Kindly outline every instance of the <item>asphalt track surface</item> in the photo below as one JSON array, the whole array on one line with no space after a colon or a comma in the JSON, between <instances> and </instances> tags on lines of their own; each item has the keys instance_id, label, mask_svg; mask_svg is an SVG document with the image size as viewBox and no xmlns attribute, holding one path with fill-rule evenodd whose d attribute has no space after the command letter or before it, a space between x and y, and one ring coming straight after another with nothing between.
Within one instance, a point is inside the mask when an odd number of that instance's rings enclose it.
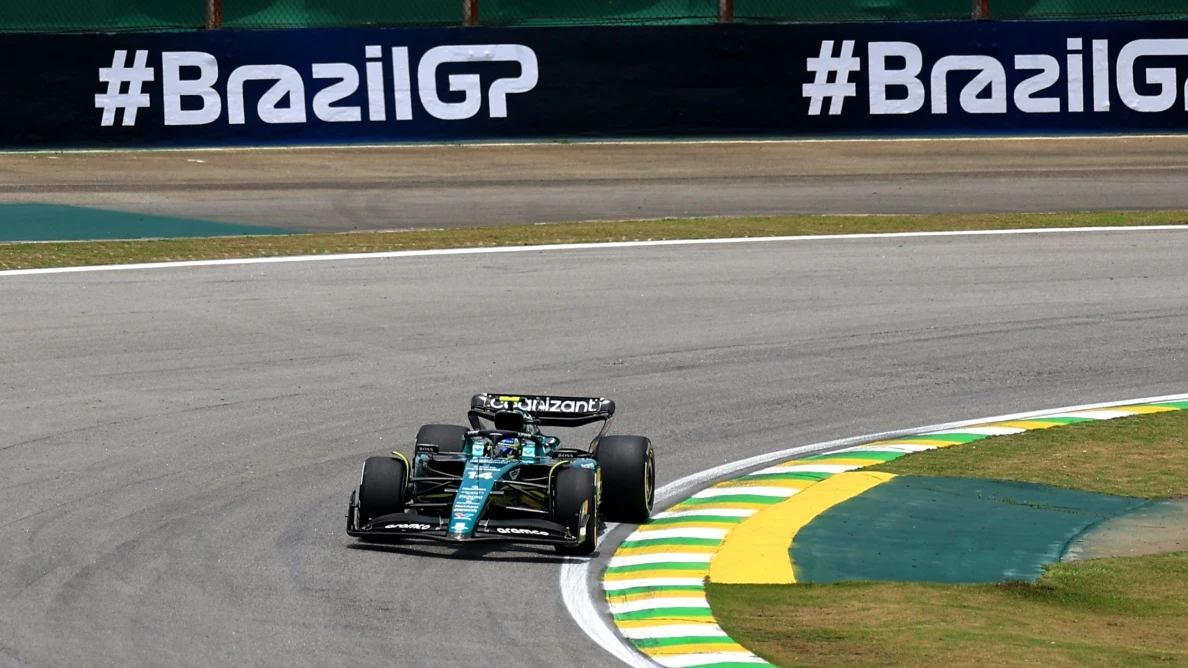
<instances>
[{"instance_id":1,"label":"asphalt track surface","mask_svg":"<svg viewBox=\"0 0 1188 668\"><path fill-rule=\"evenodd\" d=\"M94 206L144 213L312 231L339 231L461 227L524 223L726 215L1032 212L1085 210L1188 209L1188 136L1079 139L868 141L746 143L401 146L248 151L191 151L0 154L0 202L32 202Z\"/></svg>"},{"instance_id":2,"label":"asphalt track surface","mask_svg":"<svg viewBox=\"0 0 1188 668\"><path fill-rule=\"evenodd\" d=\"M1188 231L1145 231L745 243L0 277L0 666L559 666L616 666L568 617L558 591L559 561L547 550L359 549L344 533L345 504L364 456L408 446L417 424L461 418L471 392L484 390L603 394L618 401L617 432L650 434L658 448L660 483L743 457L834 438L1016 411L1178 392L1188 386Z\"/></svg>"}]
</instances>

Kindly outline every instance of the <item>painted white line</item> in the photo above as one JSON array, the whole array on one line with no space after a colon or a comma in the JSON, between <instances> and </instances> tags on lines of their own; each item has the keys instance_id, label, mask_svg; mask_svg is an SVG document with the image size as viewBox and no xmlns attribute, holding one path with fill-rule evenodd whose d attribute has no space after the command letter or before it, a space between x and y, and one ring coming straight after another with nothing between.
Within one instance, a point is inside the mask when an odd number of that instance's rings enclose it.
<instances>
[{"instance_id":1,"label":"painted white line","mask_svg":"<svg viewBox=\"0 0 1188 668\"><path fill-rule=\"evenodd\" d=\"M696 553L666 552L661 553L616 557L612 558L608 564L608 568L646 564L665 563L708 563L713 555L709 553Z\"/></svg>"},{"instance_id":2,"label":"painted white line","mask_svg":"<svg viewBox=\"0 0 1188 668\"><path fill-rule=\"evenodd\" d=\"M739 496L762 496L786 498L791 496L800 491L794 488L753 486L738 486L732 487L711 488L699 491L692 498L700 499Z\"/></svg>"},{"instance_id":3,"label":"painted white line","mask_svg":"<svg viewBox=\"0 0 1188 668\"><path fill-rule=\"evenodd\" d=\"M699 666L708 666L723 663L751 663L759 665L770 665L764 660L749 652L718 652L714 653L704 653L656 657L655 661L668 668L691 668Z\"/></svg>"},{"instance_id":4,"label":"painted white line","mask_svg":"<svg viewBox=\"0 0 1188 668\"><path fill-rule=\"evenodd\" d=\"M705 596L700 597L674 598L660 598L646 599L610 605L611 614L620 614L639 611L669 608L710 608Z\"/></svg>"},{"instance_id":5,"label":"painted white line","mask_svg":"<svg viewBox=\"0 0 1188 668\"><path fill-rule=\"evenodd\" d=\"M861 467L854 465L820 464L805 464L801 465L782 465L763 469L747 475L750 476L756 476L777 474L798 473L828 473L835 474L850 471Z\"/></svg>"},{"instance_id":6,"label":"painted white line","mask_svg":"<svg viewBox=\"0 0 1188 668\"><path fill-rule=\"evenodd\" d=\"M730 529L718 528L704 528L696 527L673 529L650 529L645 526L628 537L624 542L637 542L678 538L707 539L723 539Z\"/></svg>"},{"instance_id":7,"label":"painted white line","mask_svg":"<svg viewBox=\"0 0 1188 668\"><path fill-rule=\"evenodd\" d=\"M795 447L720 465L673 481L656 490L656 506L662 508L688 497L690 491L707 483L776 461L858 446L868 443L924 433L974 426L989 423L1033 419L1075 412L1106 409L1128 405L1188 401L1188 393L1031 411L966 420L910 429L876 433ZM610 628L604 601L601 608L595 604L591 588L588 584L590 560L577 563L567 563L561 568L560 581L563 600L569 613L579 627L593 640L613 655L634 668L655 668L657 664L638 652Z\"/></svg>"},{"instance_id":8,"label":"painted white line","mask_svg":"<svg viewBox=\"0 0 1188 668\"><path fill-rule=\"evenodd\" d=\"M908 445L883 445L873 446L869 445L863 446L858 446L836 451L837 453L858 452L877 452L900 453L912 453L936 449L938 448L933 445Z\"/></svg>"},{"instance_id":9,"label":"painted white line","mask_svg":"<svg viewBox=\"0 0 1188 668\"><path fill-rule=\"evenodd\" d=\"M725 637L726 633L717 625L712 624L680 624L631 628L623 630L624 634L632 638L662 638L685 637Z\"/></svg>"},{"instance_id":10,"label":"painted white line","mask_svg":"<svg viewBox=\"0 0 1188 668\"><path fill-rule=\"evenodd\" d=\"M1052 416L1050 417L1060 417L1085 418L1099 420L1108 420L1135 415L1135 413L1129 411L1113 410L1088 410L1084 411L1075 411Z\"/></svg>"},{"instance_id":11,"label":"painted white line","mask_svg":"<svg viewBox=\"0 0 1188 668\"><path fill-rule=\"evenodd\" d=\"M932 432L928 435L963 434L972 434L990 436L1012 435L1022 433L1028 430L1022 428L1002 427L988 427L970 427L959 429Z\"/></svg>"},{"instance_id":12,"label":"painted white line","mask_svg":"<svg viewBox=\"0 0 1188 668\"><path fill-rule=\"evenodd\" d=\"M603 582L603 588L607 591L615 591L634 588L645 587L699 586L703 584L703 578L642 578L642 579L607 581Z\"/></svg>"},{"instance_id":13,"label":"painted white line","mask_svg":"<svg viewBox=\"0 0 1188 668\"><path fill-rule=\"evenodd\" d=\"M335 262L440 256L479 255L507 253L519 253L677 246L742 244L786 242L848 241L878 239L941 237L996 236L1126 232L1188 231L1188 225L1163 225L1159 226L1128 226L957 231L787 236L710 239L689 239L619 242L561 244L381 252L208 260L26 269L0 271L0 278L17 276L226 266L315 262Z\"/></svg>"},{"instance_id":14,"label":"painted white line","mask_svg":"<svg viewBox=\"0 0 1188 668\"><path fill-rule=\"evenodd\" d=\"M652 519L660 519L703 516L704 517L734 517L743 518L748 517L758 511L753 509L733 508L719 508L708 507L692 510L662 512L654 514Z\"/></svg>"}]
</instances>

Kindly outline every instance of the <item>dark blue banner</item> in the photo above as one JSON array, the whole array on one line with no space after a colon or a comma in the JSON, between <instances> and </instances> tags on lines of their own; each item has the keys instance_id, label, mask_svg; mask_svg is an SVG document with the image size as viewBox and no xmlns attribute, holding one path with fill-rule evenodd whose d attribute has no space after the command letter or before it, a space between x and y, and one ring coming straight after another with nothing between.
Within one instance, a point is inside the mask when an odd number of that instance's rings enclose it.
<instances>
[{"instance_id":1,"label":"dark blue banner","mask_svg":"<svg viewBox=\"0 0 1188 668\"><path fill-rule=\"evenodd\" d=\"M364 29L80 35L9 35L0 37L3 147L91 147L406 141L698 137L778 137L1183 131L1188 125L1188 22L968 22L681 26L664 27Z\"/></svg>"}]
</instances>

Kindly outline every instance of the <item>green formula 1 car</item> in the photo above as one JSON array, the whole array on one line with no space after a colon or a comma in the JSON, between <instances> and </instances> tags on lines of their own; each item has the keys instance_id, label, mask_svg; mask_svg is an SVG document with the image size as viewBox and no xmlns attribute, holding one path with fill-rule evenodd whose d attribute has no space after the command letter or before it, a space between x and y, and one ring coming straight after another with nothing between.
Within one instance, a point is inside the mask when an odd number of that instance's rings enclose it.
<instances>
[{"instance_id":1,"label":"green formula 1 car","mask_svg":"<svg viewBox=\"0 0 1188 668\"><path fill-rule=\"evenodd\" d=\"M481 541L508 541L552 545L561 554L590 554L596 551L600 521L642 523L649 519L654 498L655 460L651 440L641 436L607 435L616 407L609 399L523 395L479 394L473 397L468 415L470 426L435 424L422 426L417 433L412 460L399 453L365 460L359 486L350 497L347 534L369 541L419 539L458 543ZM603 426L587 450L563 447L560 438L542 433L540 428L581 426L602 422Z\"/></svg>"}]
</instances>

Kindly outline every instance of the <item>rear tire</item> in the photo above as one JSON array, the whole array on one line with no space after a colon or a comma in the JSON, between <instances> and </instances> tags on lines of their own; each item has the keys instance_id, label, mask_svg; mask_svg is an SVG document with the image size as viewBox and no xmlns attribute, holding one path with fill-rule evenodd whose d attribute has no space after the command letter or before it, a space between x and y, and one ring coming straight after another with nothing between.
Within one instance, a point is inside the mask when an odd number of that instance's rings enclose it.
<instances>
[{"instance_id":1,"label":"rear tire","mask_svg":"<svg viewBox=\"0 0 1188 668\"><path fill-rule=\"evenodd\" d=\"M390 457L372 457L365 460L359 489L358 506L358 527L361 528L379 516L403 512L404 506L405 489L407 481L407 467L402 460Z\"/></svg>"},{"instance_id":2,"label":"rear tire","mask_svg":"<svg viewBox=\"0 0 1188 668\"><path fill-rule=\"evenodd\" d=\"M597 549L598 516L595 471L590 469L572 468L562 468L553 479L554 490L553 513L554 521L568 528L571 534L582 537L582 541L576 546L555 546L555 550L561 555L590 555Z\"/></svg>"},{"instance_id":3,"label":"rear tire","mask_svg":"<svg viewBox=\"0 0 1188 668\"><path fill-rule=\"evenodd\" d=\"M603 484L602 501L602 511L608 521L624 523L641 524L649 520L654 500L655 474L654 452L649 438L638 436L606 436L599 440L594 457L601 467Z\"/></svg>"},{"instance_id":4,"label":"rear tire","mask_svg":"<svg viewBox=\"0 0 1188 668\"><path fill-rule=\"evenodd\" d=\"M456 453L462 451L464 438L469 429L463 426L439 424L429 424L421 427L416 436L415 445L436 445L441 453Z\"/></svg>"}]
</instances>

